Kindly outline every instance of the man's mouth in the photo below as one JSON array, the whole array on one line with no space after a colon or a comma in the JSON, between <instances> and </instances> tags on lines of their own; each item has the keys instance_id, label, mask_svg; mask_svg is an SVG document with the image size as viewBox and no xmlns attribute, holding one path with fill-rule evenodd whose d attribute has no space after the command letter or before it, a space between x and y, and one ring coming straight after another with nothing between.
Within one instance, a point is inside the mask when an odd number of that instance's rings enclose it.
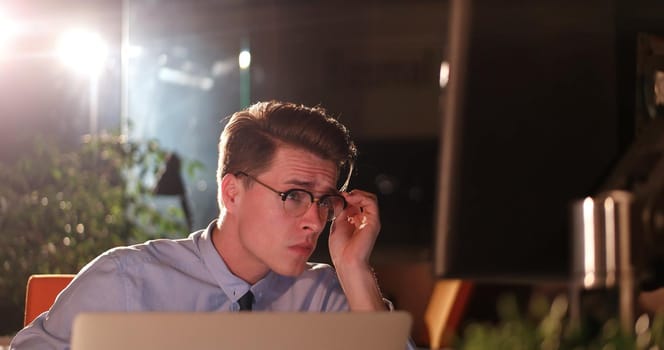
<instances>
[{"instance_id":1,"label":"man's mouth","mask_svg":"<svg viewBox=\"0 0 664 350\"><path fill-rule=\"evenodd\" d=\"M314 246L310 244L304 243L300 244L298 244L290 246L289 249L300 255L302 255L308 257L312 252L314 248Z\"/></svg>"}]
</instances>

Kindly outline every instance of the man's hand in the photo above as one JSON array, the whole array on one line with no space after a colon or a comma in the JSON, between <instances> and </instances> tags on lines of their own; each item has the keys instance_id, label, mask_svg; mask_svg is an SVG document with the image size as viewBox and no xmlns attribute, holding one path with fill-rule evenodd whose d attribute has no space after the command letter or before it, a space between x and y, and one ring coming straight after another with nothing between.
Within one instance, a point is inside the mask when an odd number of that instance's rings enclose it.
<instances>
[{"instance_id":1,"label":"man's hand","mask_svg":"<svg viewBox=\"0 0 664 350\"><path fill-rule=\"evenodd\" d=\"M343 289L348 299L351 310L356 311L370 311L385 310L386 308L372 270L369 265L369 259L380 230L380 223L379 210L376 196L364 191L354 190L348 193L342 193L349 205L331 225L329 239L330 254Z\"/></svg>"},{"instance_id":2,"label":"man's hand","mask_svg":"<svg viewBox=\"0 0 664 350\"><path fill-rule=\"evenodd\" d=\"M354 264L352 265L364 264L368 265L370 256L380 229L380 222L379 211L376 196L370 193L358 190L352 190L354 191L342 193L348 204L347 208L336 219L332 224L330 231L329 242L330 254L335 265L340 264Z\"/></svg>"}]
</instances>

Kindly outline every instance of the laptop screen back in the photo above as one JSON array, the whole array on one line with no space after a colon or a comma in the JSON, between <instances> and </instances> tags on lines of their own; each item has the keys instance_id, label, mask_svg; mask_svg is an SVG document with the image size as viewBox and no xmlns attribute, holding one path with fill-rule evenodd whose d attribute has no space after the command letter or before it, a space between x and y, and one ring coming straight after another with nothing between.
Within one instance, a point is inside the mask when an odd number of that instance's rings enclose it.
<instances>
[{"instance_id":1,"label":"laptop screen back","mask_svg":"<svg viewBox=\"0 0 664 350\"><path fill-rule=\"evenodd\" d=\"M357 350L377 349L394 350L405 349L412 321L411 317L406 311L392 312L361 312L296 313L262 312L232 313L166 313L162 312L142 313L84 313L77 316L73 326L71 350L108 350L131 349L153 350L212 349L285 349L292 350L305 349L330 350L334 349Z\"/></svg>"}]
</instances>

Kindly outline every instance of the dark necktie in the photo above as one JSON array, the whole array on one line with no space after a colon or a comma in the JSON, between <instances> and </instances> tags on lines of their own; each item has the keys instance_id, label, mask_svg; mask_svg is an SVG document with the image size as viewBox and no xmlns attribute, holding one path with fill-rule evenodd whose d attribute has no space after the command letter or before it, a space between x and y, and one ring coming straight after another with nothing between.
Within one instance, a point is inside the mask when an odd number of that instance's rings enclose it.
<instances>
[{"instance_id":1,"label":"dark necktie","mask_svg":"<svg viewBox=\"0 0 664 350\"><path fill-rule=\"evenodd\" d=\"M254 295L251 291L247 291L238 301L239 307L240 307L240 311L251 311L252 309L252 304L254 299Z\"/></svg>"}]
</instances>

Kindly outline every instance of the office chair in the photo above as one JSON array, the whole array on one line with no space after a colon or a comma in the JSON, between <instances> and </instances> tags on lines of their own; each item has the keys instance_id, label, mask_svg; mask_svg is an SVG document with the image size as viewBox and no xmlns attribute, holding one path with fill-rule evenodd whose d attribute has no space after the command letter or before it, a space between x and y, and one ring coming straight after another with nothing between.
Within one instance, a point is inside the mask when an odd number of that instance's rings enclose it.
<instances>
[{"instance_id":1,"label":"office chair","mask_svg":"<svg viewBox=\"0 0 664 350\"><path fill-rule=\"evenodd\" d=\"M38 316L45 311L49 310L58 294L65 288L74 277L74 274L35 274L30 276L27 283L26 294L24 320L24 326L29 324Z\"/></svg>"}]
</instances>

